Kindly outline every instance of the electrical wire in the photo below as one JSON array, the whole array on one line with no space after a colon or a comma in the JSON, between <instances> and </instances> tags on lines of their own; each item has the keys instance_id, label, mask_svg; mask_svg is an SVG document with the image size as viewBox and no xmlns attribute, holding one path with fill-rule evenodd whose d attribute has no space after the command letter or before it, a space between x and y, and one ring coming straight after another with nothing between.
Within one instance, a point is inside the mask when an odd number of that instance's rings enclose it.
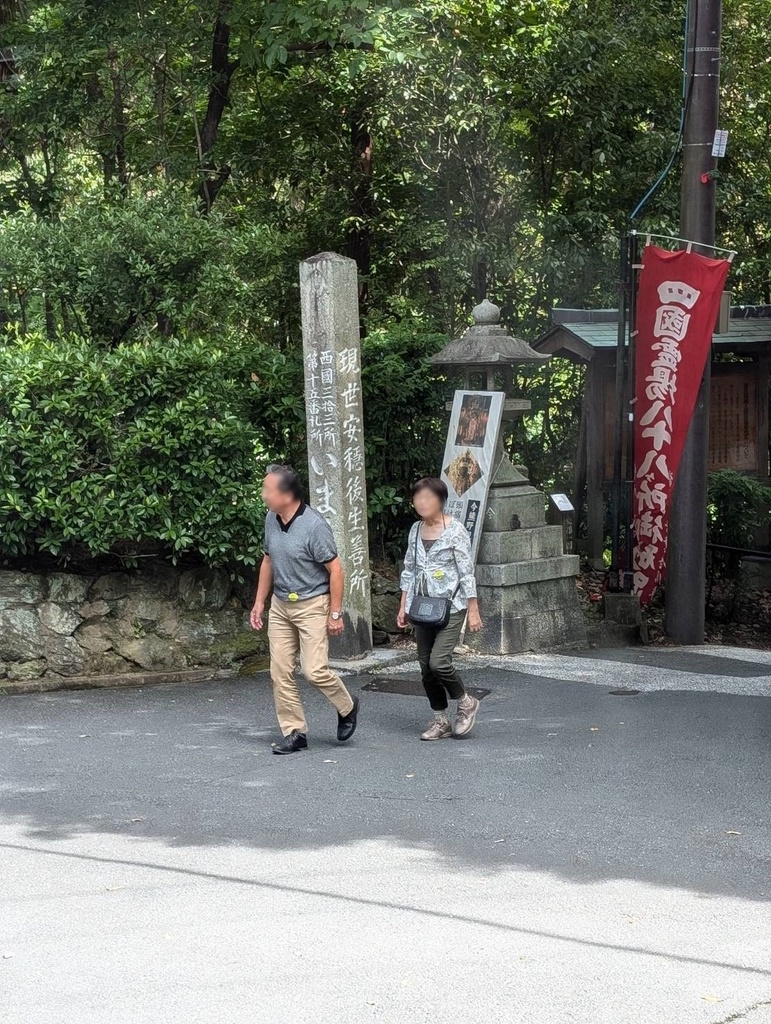
<instances>
[{"instance_id":1,"label":"electrical wire","mask_svg":"<svg viewBox=\"0 0 771 1024\"><path fill-rule=\"evenodd\" d=\"M694 83L694 75L688 73L688 44L690 36L689 13L692 6L694 11L693 34L695 39L698 21L698 3L692 4L687 0L684 24L684 34L680 120L677 137L672 152L666 165L652 186L629 215L628 219L631 223L636 219L648 202L660 188L672 167L682 145L687 114L690 107Z\"/></svg>"}]
</instances>

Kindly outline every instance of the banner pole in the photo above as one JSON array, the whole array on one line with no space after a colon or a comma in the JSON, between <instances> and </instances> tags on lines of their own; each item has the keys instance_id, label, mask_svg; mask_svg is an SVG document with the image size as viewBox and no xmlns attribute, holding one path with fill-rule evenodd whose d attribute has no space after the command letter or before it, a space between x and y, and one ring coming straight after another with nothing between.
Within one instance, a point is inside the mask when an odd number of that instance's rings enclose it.
<instances>
[{"instance_id":1,"label":"banner pole","mask_svg":"<svg viewBox=\"0 0 771 1024\"><path fill-rule=\"evenodd\" d=\"M632 402L635 391L636 314L639 273L638 265L640 257L639 236L633 230L631 240L630 265L629 325L629 338L627 352L625 388L626 404L624 411L625 423L625 552L623 568L623 592L631 592L633 584L633 563L635 539L632 525L634 517L634 417L637 413L636 407Z\"/></svg>"},{"instance_id":2,"label":"banner pole","mask_svg":"<svg viewBox=\"0 0 771 1024\"><path fill-rule=\"evenodd\" d=\"M666 581L664 628L668 636L680 644L702 644L704 639L706 584L706 513L709 416L710 360L708 355L695 408L674 487L670 518ZM714 134L718 127L721 21L721 0L689 0L687 52L687 104L684 124L680 235L709 247L714 246L716 204L715 159L711 156Z\"/></svg>"},{"instance_id":3,"label":"banner pole","mask_svg":"<svg viewBox=\"0 0 771 1024\"><path fill-rule=\"evenodd\" d=\"M622 451L624 432L624 380L627 309L628 297L629 237L625 228L620 235L619 294L618 325L615 376L614 453L612 490L611 497L611 559L609 589L614 592L620 590L620 540L622 493L624 486Z\"/></svg>"}]
</instances>

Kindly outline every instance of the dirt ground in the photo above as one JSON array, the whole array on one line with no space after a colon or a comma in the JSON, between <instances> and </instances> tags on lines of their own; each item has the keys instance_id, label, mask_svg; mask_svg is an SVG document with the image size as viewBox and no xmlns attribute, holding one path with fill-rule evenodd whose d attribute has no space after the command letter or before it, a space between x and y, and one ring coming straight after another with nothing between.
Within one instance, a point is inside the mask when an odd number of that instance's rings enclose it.
<instances>
[{"instance_id":1,"label":"dirt ground","mask_svg":"<svg viewBox=\"0 0 771 1024\"><path fill-rule=\"evenodd\" d=\"M731 582L714 582L710 597L705 628L705 643L771 650L771 591L746 588ZM607 585L607 574L585 568L576 582L584 609L590 621L601 614L603 592ZM664 633L663 624L664 612L663 595L659 594L648 609L646 615L650 642L657 646L676 646Z\"/></svg>"}]
</instances>

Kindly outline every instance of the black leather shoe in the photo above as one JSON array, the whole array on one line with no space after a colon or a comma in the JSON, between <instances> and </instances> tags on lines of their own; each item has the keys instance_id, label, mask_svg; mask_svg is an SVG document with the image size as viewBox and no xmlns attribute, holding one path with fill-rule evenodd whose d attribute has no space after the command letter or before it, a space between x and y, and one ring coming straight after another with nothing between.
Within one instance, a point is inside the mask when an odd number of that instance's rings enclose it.
<instances>
[{"instance_id":1,"label":"black leather shoe","mask_svg":"<svg viewBox=\"0 0 771 1024\"><path fill-rule=\"evenodd\" d=\"M350 713L344 716L338 713L338 722L337 737L339 742L344 742L350 739L353 735L356 729L359 706L359 700L358 696L353 696L353 707Z\"/></svg>"},{"instance_id":2,"label":"black leather shoe","mask_svg":"<svg viewBox=\"0 0 771 1024\"><path fill-rule=\"evenodd\" d=\"M288 754L302 750L308 747L306 734L298 730L294 730L280 741L273 744L273 754L280 755Z\"/></svg>"}]
</instances>

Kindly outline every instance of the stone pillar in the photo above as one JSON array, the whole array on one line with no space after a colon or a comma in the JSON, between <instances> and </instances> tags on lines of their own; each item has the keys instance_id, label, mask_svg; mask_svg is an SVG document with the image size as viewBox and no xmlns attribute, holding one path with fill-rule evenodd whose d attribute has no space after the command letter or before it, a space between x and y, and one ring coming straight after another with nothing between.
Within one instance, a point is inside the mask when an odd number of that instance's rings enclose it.
<instances>
[{"instance_id":1,"label":"stone pillar","mask_svg":"<svg viewBox=\"0 0 771 1024\"><path fill-rule=\"evenodd\" d=\"M364 452L357 275L356 261L333 253L322 253L300 263L300 278L310 496L310 504L328 520L333 531L345 574L345 633L331 642L333 657L358 657L371 650L371 604Z\"/></svg>"}]
</instances>

